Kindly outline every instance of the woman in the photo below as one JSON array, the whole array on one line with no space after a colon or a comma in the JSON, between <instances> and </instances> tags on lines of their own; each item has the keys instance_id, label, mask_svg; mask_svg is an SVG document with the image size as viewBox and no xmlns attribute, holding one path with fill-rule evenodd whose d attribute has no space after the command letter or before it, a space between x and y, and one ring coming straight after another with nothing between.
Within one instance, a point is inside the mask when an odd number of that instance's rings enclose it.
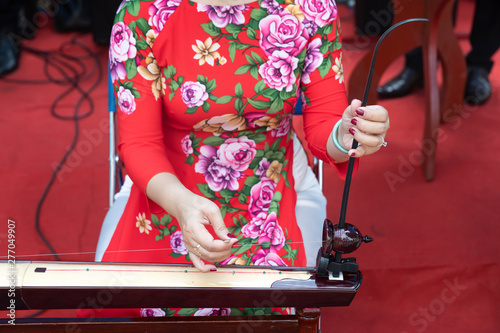
<instances>
[{"instance_id":1,"label":"woman","mask_svg":"<svg viewBox=\"0 0 500 333\"><path fill-rule=\"evenodd\" d=\"M304 102L304 127L308 144L313 154L331 164L343 177L349 156L360 157L379 150L389 126L387 110L379 106L362 107L358 99L347 104L342 69L341 38L336 6L333 1L291 0L195 0L163 0L149 1L127 0L120 6L112 32L110 50L110 66L117 99L121 157L134 184L122 217L103 257L103 261L191 263L202 272L216 271L214 263L253 265L305 266L306 262L300 229L295 216L296 193L293 172L294 141L291 120L294 108L300 97ZM349 150L354 137L361 144L356 150Z\"/></svg>"}]
</instances>

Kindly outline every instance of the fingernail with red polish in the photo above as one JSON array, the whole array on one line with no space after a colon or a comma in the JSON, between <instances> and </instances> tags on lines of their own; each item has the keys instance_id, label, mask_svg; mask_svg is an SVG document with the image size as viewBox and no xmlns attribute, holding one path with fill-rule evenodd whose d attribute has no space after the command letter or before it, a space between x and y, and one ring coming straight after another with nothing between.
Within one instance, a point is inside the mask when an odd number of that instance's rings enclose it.
<instances>
[{"instance_id":1,"label":"fingernail with red polish","mask_svg":"<svg viewBox=\"0 0 500 333\"><path fill-rule=\"evenodd\" d=\"M357 155L355 154L357 153L353 152L349 154L351 157L355 157Z\"/></svg>"},{"instance_id":2,"label":"fingernail with red polish","mask_svg":"<svg viewBox=\"0 0 500 333\"><path fill-rule=\"evenodd\" d=\"M356 112L358 115L363 116L365 112L361 109L357 109Z\"/></svg>"},{"instance_id":3,"label":"fingernail with red polish","mask_svg":"<svg viewBox=\"0 0 500 333\"><path fill-rule=\"evenodd\" d=\"M231 233L229 233L228 232L227 237L232 238L236 238L236 236Z\"/></svg>"},{"instance_id":4,"label":"fingernail with red polish","mask_svg":"<svg viewBox=\"0 0 500 333\"><path fill-rule=\"evenodd\" d=\"M215 268L211 268L210 270L211 272L215 272L218 270Z\"/></svg>"},{"instance_id":5,"label":"fingernail with red polish","mask_svg":"<svg viewBox=\"0 0 500 333\"><path fill-rule=\"evenodd\" d=\"M351 121L351 122L353 125L357 125L358 122L357 119L353 118Z\"/></svg>"},{"instance_id":6,"label":"fingernail with red polish","mask_svg":"<svg viewBox=\"0 0 500 333\"><path fill-rule=\"evenodd\" d=\"M350 128L349 130L350 134L352 134L354 136L356 132L354 129L355 128Z\"/></svg>"}]
</instances>

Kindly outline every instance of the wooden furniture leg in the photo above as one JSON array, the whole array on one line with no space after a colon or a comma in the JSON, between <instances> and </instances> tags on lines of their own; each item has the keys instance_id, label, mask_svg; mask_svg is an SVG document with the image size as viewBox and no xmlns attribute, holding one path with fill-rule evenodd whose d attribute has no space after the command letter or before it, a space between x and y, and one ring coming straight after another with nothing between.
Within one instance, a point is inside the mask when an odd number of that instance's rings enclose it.
<instances>
[{"instance_id":1,"label":"wooden furniture leg","mask_svg":"<svg viewBox=\"0 0 500 333\"><path fill-rule=\"evenodd\" d=\"M319 320L321 312L319 308L296 308L299 326L299 333L319 333Z\"/></svg>"},{"instance_id":2,"label":"wooden furniture leg","mask_svg":"<svg viewBox=\"0 0 500 333\"><path fill-rule=\"evenodd\" d=\"M463 107L463 95L465 87L466 73L466 66L465 61L453 31L452 18L453 4L454 0L427 0L423 1L401 0L393 3L398 10L393 22L399 22L406 19L420 17L428 18L430 23L416 22L399 27L387 36L379 50L369 93L368 104L375 104L377 100L376 88L384 71L391 65L393 61L407 52L419 46L423 46L424 62L424 76L426 96L426 113L422 146L422 167L426 180L430 181L434 178L435 158L439 125L439 120L448 121L461 114ZM360 61L354 69L350 78L348 88L349 100L362 97L373 52L368 52ZM443 73L443 81L440 95L437 74L437 62L438 56L441 61Z\"/></svg>"},{"instance_id":3,"label":"wooden furniture leg","mask_svg":"<svg viewBox=\"0 0 500 333\"><path fill-rule=\"evenodd\" d=\"M421 154L423 171L426 179L429 181L433 179L434 175L435 159L435 155L437 147L437 139L439 128L439 119L440 115L439 108L439 88L437 78L438 60L437 55L438 19L434 16L424 29L423 40L423 56L424 78L424 84L426 100L426 110L423 139L421 147Z\"/></svg>"}]
</instances>

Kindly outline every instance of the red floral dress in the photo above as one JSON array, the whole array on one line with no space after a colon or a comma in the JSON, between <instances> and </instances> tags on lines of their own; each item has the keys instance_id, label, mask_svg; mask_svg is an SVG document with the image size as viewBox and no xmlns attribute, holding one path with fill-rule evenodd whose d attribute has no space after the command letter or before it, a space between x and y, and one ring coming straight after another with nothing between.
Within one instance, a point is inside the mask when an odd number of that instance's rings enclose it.
<instances>
[{"instance_id":1,"label":"red floral dress","mask_svg":"<svg viewBox=\"0 0 500 333\"><path fill-rule=\"evenodd\" d=\"M227 7L199 4L185 0L127 0L120 5L112 31L110 51L110 67L117 100L120 140L119 149L127 171L134 183L126 208L102 261L127 262L190 263L189 255L182 238L178 223L171 215L146 197L145 190L148 182L156 173L167 172L175 174L188 189L213 201L219 206L227 227L239 240L230 258L219 264L305 266L305 259L300 230L296 222L294 209L296 198L292 173L293 144L291 125L293 109L302 97L304 104L304 122L307 141L313 154L330 163L343 175L346 164L336 164L325 152L330 133L347 105L343 77L340 32L334 0L259 0L249 4ZM199 313L241 314L238 309L142 309L142 315L189 315Z\"/></svg>"}]
</instances>

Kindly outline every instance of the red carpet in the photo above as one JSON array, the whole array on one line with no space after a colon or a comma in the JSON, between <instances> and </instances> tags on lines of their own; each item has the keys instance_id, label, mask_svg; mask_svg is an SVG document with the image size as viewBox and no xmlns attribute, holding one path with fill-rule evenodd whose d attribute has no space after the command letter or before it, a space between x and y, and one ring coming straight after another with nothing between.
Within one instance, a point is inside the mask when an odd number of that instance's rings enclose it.
<instances>
[{"instance_id":1,"label":"red carpet","mask_svg":"<svg viewBox=\"0 0 500 333\"><path fill-rule=\"evenodd\" d=\"M387 137L388 147L377 154L363 159L360 170L353 181L347 221L358 226L362 232L375 238L374 242L362 245L355 254L364 276L362 287L350 307L324 309L322 319L323 332L393 332L397 333L430 332L500 332L500 281L500 242L496 239L500 233L500 175L498 171L500 142L500 113L497 106L500 102L500 52L494 57L497 63L490 76L494 94L487 104L478 108L467 107L460 118L443 125L437 155L435 180L429 184L425 181L416 157L420 149L424 121L423 90L404 98L379 102L389 110L391 117L391 129ZM55 98L66 88L52 84L19 85L0 80L1 107L0 118L2 195L0 238L1 257L7 254L7 218L16 221L16 256L18 260L53 260L47 247L34 230L37 205L56 165L71 143L75 130L73 123L51 117L50 107ZM75 149L50 190L40 212L40 228L62 260L91 261L93 257L101 222L107 210L107 133L99 126L107 120L106 79L91 94L95 107L94 113L80 121L80 137ZM345 42L344 69L347 78L364 50L357 48L352 36L353 18L343 9ZM23 45L44 50L55 49L76 35L55 33L48 25L35 38ZM325 175L327 182L325 191L329 200L329 216L335 223L338 216L343 184L328 167ZM44 79L42 60L24 51L19 70L9 77L21 79ZM473 1L462 0L459 5L457 31L466 33L470 29ZM58 112L70 117L79 94L72 94L58 105ZM89 35L78 39L99 54L100 64L105 67L107 49L94 45ZM384 77L389 78L402 68L401 60L392 66ZM72 311L47 311L43 316L58 314L75 315ZM460 38L464 54L469 48L468 38ZM95 80L94 76L82 84L88 89ZM90 106L84 102L80 113L88 112ZM92 69L92 59L83 59L84 63ZM22 317L33 312L18 313Z\"/></svg>"}]
</instances>

